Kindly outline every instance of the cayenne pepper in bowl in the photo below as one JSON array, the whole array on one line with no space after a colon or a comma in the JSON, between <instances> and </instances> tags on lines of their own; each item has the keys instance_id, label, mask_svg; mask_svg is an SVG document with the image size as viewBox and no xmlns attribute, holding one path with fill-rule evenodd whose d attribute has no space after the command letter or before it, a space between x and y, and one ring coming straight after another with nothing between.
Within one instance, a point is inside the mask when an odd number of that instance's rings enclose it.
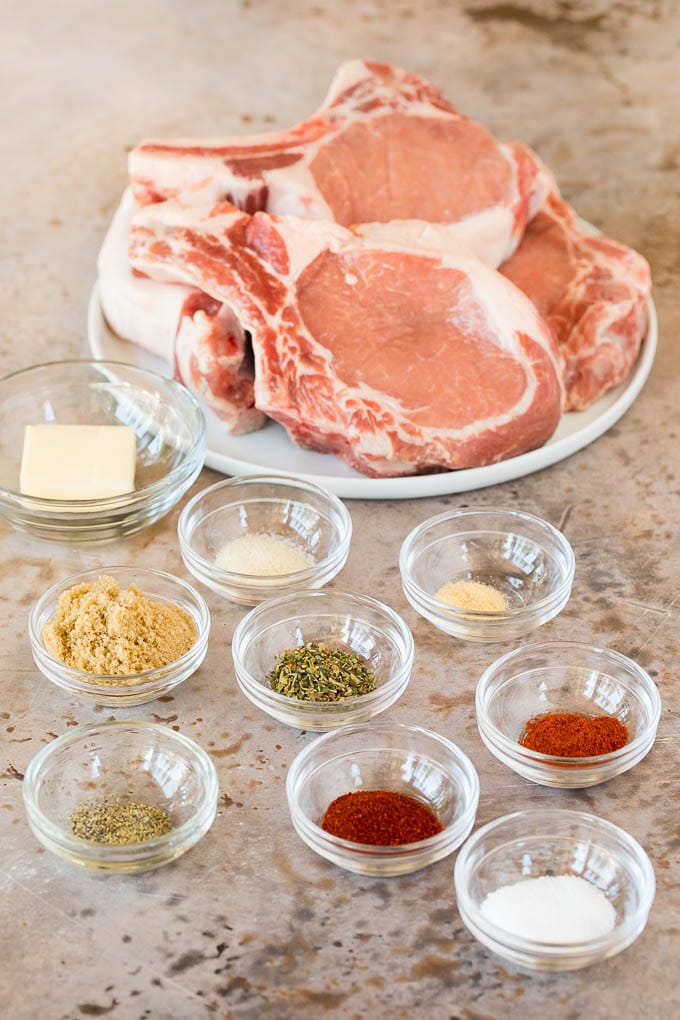
<instances>
[{"instance_id":1,"label":"cayenne pepper in bowl","mask_svg":"<svg viewBox=\"0 0 680 1020\"><path fill-rule=\"evenodd\" d=\"M435 835L443 830L443 826L432 810L420 801L408 795L386 790L361 790L343 794L331 802L322 819L321 828L338 838L357 843L381 846L394 846L417 842Z\"/></svg>"},{"instance_id":2,"label":"cayenne pepper in bowl","mask_svg":"<svg viewBox=\"0 0 680 1020\"><path fill-rule=\"evenodd\" d=\"M628 727L615 717L606 715L596 716L574 713L551 712L532 717L527 722L519 742L523 747L536 752L552 756L567 758L582 758L610 754L626 745L630 738Z\"/></svg>"}]
</instances>

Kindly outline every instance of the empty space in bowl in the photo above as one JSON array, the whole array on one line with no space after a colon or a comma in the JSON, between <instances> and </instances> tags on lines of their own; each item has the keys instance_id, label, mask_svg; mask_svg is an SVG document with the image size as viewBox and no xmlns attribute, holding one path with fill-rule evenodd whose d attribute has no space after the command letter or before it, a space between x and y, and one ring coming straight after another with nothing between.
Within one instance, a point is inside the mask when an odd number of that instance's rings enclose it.
<instances>
[{"instance_id":1,"label":"empty space in bowl","mask_svg":"<svg viewBox=\"0 0 680 1020\"><path fill-rule=\"evenodd\" d=\"M71 831L71 816L79 806L103 799L142 803L168 812L175 829L193 816L204 795L204 781L182 747L169 747L167 742L152 732L132 735L128 728L118 733L109 731L84 735L78 742L61 749L50 758L41 773L35 791L35 801L42 814L54 825L67 832Z\"/></svg>"},{"instance_id":2,"label":"empty space in bowl","mask_svg":"<svg viewBox=\"0 0 680 1020\"><path fill-rule=\"evenodd\" d=\"M300 790L298 806L305 816L319 826L330 803L339 796L361 790L383 790L407 795L421 802L433 811L443 826L448 826L462 815L467 807L449 772L431 757L395 747L378 746L334 755L310 772Z\"/></svg>"},{"instance_id":3,"label":"empty space in bowl","mask_svg":"<svg viewBox=\"0 0 680 1020\"><path fill-rule=\"evenodd\" d=\"M209 509L204 517L196 521L190 536L192 551L207 561L214 561L222 548L228 543L246 535L270 535L285 539L309 559L310 565L325 558L333 551L335 544L335 531L328 516L306 503L290 499L273 498L246 500Z\"/></svg>"},{"instance_id":4,"label":"empty space in bowl","mask_svg":"<svg viewBox=\"0 0 680 1020\"><path fill-rule=\"evenodd\" d=\"M523 735L526 722L532 717L553 712L615 717L628 728L631 741L646 728L647 712L638 692L614 677L586 668L563 666L552 666L523 672L499 686L487 707L488 720L509 738L519 741Z\"/></svg>"},{"instance_id":5,"label":"empty space in bowl","mask_svg":"<svg viewBox=\"0 0 680 1020\"><path fill-rule=\"evenodd\" d=\"M410 566L412 578L421 589L434 597L441 587L449 582L468 580L490 585L504 596L508 609L517 609L534 603L558 587L563 579L559 562L536 542L515 533L498 531L464 531L459 533L434 536L419 550Z\"/></svg>"},{"instance_id":6,"label":"empty space in bowl","mask_svg":"<svg viewBox=\"0 0 680 1020\"><path fill-rule=\"evenodd\" d=\"M243 656L243 665L250 675L269 688L267 678L283 651L312 643L322 643L331 649L340 649L357 655L375 674L377 688L388 681L402 666L401 650L395 643L394 638L378 619L372 620L367 609L361 620L349 614L327 613L318 612L298 615L266 625L254 635Z\"/></svg>"}]
</instances>

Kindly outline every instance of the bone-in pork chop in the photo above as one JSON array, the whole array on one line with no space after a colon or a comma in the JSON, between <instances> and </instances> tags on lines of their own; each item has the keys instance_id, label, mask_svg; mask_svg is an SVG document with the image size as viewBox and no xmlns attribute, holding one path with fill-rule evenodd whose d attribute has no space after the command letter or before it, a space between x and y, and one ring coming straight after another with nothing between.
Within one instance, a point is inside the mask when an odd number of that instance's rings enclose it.
<instances>
[{"instance_id":1,"label":"bone-in pork chop","mask_svg":"<svg viewBox=\"0 0 680 1020\"><path fill-rule=\"evenodd\" d=\"M176 283L160 283L132 270L128 256L131 223L137 207L129 189L124 195L110 226L98 259L100 301L108 323L119 336L130 340L160 357L173 368L175 377L219 416L227 432L234 434L249 432L264 424L264 415L254 407L253 374L249 345L240 325L229 308L194 287Z\"/></svg>"},{"instance_id":2,"label":"bone-in pork chop","mask_svg":"<svg viewBox=\"0 0 680 1020\"><path fill-rule=\"evenodd\" d=\"M495 267L512 254L521 239L527 222L540 209L553 179L534 154L522 146L499 143L486 129L461 114L427 81L390 65L352 61L342 64L320 109L309 119L290 129L274 133L212 140L145 141L130 154L130 175L139 205L174 198L197 207L225 199L246 211L266 210L272 213L333 220L345 226L379 222L402 238L401 226L392 221L425 221L446 225L454 237L468 245L486 264Z\"/></svg>"},{"instance_id":3,"label":"bone-in pork chop","mask_svg":"<svg viewBox=\"0 0 680 1020\"><path fill-rule=\"evenodd\" d=\"M564 377L567 410L582 410L625 378L637 356L646 332L651 281L648 263L642 256L630 248L603 235L594 235L583 230L573 209L553 192L530 225L516 254L501 267L501 272L529 296L553 330L565 362Z\"/></svg>"},{"instance_id":4,"label":"bone-in pork chop","mask_svg":"<svg viewBox=\"0 0 680 1020\"><path fill-rule=\"evenodd\" d=\"M255 360L255 406L283 424L297 444L338 455L366 474L387 476L487 464L541 445L551 436L560 418L562 397L559 361L551 334L531 302L507 280L472 255L440 240L437 251L359 235L337 224L257 213L252 217L223 202L208 212L164 201L139 212L133 227L130 253L133 266L157 279L193 285L232 308L241 325L251 333Z\"/></svg>"}]
</instances>

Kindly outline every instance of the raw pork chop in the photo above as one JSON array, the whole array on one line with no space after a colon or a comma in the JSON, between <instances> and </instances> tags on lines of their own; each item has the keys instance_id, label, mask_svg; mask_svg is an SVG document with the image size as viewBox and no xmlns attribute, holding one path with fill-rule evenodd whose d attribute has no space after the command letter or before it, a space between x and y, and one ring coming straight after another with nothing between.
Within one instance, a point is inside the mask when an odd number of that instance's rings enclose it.
<instances>
[{"instance_id":1,"label":"raw pork chop","mask_svg":"<svg viewBox=\"0 0 680 1020\"><path fill-rule=\"evenodd\" d=\"M510 282L455 245L436 251L360 236L337 224L257 213L252 217L223 202L208 212L165 202L144 209L134 220L130 255L134 266L157 279L192 284L229 305L253 338L256 406L284 425L297 444L338 455L366 474L388 476L487 464L539 446L551 436L560 418L562 397L558 358L550 331L531 304Z\"/></svg>"},{"instance_id":2,"label":"raw pork chop","mask_svg":"<svg viewBox=\"0 0 680 1020\"><path fill-rule=\"evenodd\" d=\"M131 340L166 361L174 370L175 377L219 415L228 433L243 433L259 428L264 422L264 415L254 408L252 357L242 329L229 308L194 287L176 283L162 284L132 270L128 255L131 222L137 207L132 194L127 190L115 215L101 250L98 263L100 297L103 310L111 328L121 337Z\"/></svg>"},{"instance_id":3,"label":"raw pork chop","mask_svg":"<svg viewBox=\"0 0 680 1020\"><path fill-rule=\"evenodd\" d=\"M444 225L489 265L495 267L510 256L519 243L528 220L540 209L553 179L534 154L523 146L499 144L487 130L461 114L425 79L389 65L351 61L340 66L322 107L309 119L284 132L201 141L145 141L130 154L130 173L137 200L140 205L177 197L185 204L204 205L225 199L248 212L259 210L318 219L331 219L345 226L378 222L385 224L385 240L393 228L395 241L403 237L401 225L386 227L394 221L423 220Z\"/></svg>"},{"instance_id":4,"label":"raw pork chop","mask_svg":"<svg viewBox=\"0 0 680 1020\"><path fill-rule=\"evenodd\" d=\"M593 235L580 228L576 212L553 192L542 210L531 223L517 253L500 268L502 273L528 295L553 329L565 362L566 410L582 410L625 378L637 356L647 328L649 295L651 284L649 268L645 259L635 251L602 235Z\"/></svg>"}]
</instances>

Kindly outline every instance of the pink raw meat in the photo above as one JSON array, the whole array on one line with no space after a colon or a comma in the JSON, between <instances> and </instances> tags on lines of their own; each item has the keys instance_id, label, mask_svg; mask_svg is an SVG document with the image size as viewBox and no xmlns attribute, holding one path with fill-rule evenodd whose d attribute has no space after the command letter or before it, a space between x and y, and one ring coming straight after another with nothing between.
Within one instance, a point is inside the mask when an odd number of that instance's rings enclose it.
<instances>
[{"instance_id":1,"label":"pink raw meat","mask_svg":"<svg viewBox=\"0 0 680 1020\"><path fill-rule=\"evenodd\" d=\"M499 274L451 242L446 231L439 231L435 250L359 235L337 224L257 213L252 217L223 202L207 212L166 202L143 209L134 220L130 253L133 266L158 280L190 283L230 306L253 338L256 406L284 425L297 444L337 455L368 475L389 476L488 464L541 445L551 436L560 418L562 397L559 361L551 334L531 302Z\"/></svg>"},{"instance_id":2,"label":"pink raw meat","mask_svg":"<svg viewBox=\"0 0 680 1020\"><path fill-rule=\"evenodd\" d=\"M582 410L625 378L637 356L648 325L648 303L651 285L649 266L642 256L630 248L603 235L594 235L580 228L576 212L553 192L541 211L532 221L518 250L499 270L529 297L552 328L565 361L566 410Z\"/></svg>"},{"instance_id":3,"label":"pink raw meat","mask_svg":"<svg viewBox=\"0 0 680 1020\"><path fill-rule=\"evenodd\" d=\"M128 256L131 223L137 207L129 189L124 194L105 239L98 261L100 299L108 324L122 338L130 340L160 357L174 368L174 376L219 416L227 432L234 434L249 432L260 427L266 418L254 406L252 355L242 328L228 307L194 287L176 283L160 283L132 270Z\"/></svg>"},{"instance_id":4,"label":"pink raw meat","mask_svg":"<svg viewBox=\"0 0 680 1020\"><path fill-rule=\"evenodd\" d=\"M446 225L455 238L469 246L488 265L496 267L514 252L528 222L541 206L552 183L551 175L527 147L500 143L484 128L461 114L425 79L389 65L354 60L340 66L321 109L309 119L288 130L266 134L199 141L145 141L130 154L129 170L139 205L171 198L196 206L226 200L251 213L257 210L335 221L343 225L383 223L384 239L403 239L402 221L424 221Z\"/></svg>"}]
</instances>

